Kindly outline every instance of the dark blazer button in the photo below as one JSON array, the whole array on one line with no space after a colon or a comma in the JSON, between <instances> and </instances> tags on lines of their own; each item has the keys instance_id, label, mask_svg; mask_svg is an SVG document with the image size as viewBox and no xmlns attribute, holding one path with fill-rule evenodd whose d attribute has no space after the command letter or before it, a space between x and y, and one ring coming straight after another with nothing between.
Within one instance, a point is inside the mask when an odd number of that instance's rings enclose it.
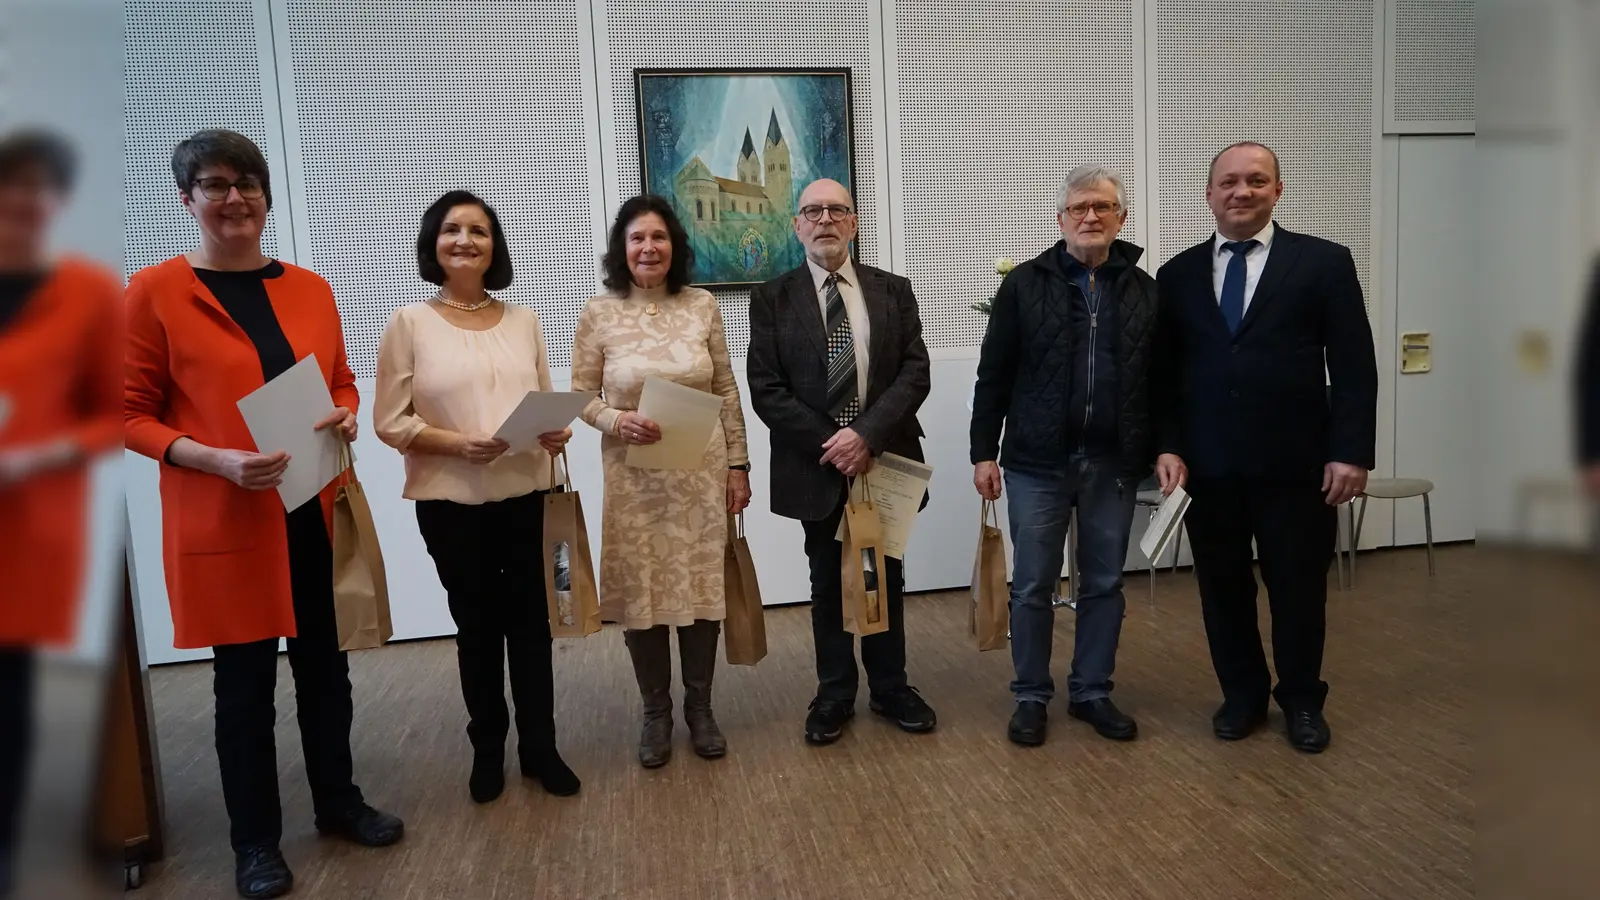
<instances>
[{"instance_id":1,"label":"dark blazer button","mask_svg":"<svg viewBox=\"0 0 1600 900\"><path fill-rule=\"evenodd\" d=\"M1235 354L1239 352L1239 345L1233 344L1230 349L1230 352Z\"/></svg>"},{"instance_id":2,"label":"dark blazer button","mask_svg":"<svg viewBox=\"0 0 1600 900\"><path fill-rule=\"evenodd\" d=\"M1230 398L1237 398L1241 395L1237 389L1233 389L1229 391Z\"/></svg>"}]
</instances>

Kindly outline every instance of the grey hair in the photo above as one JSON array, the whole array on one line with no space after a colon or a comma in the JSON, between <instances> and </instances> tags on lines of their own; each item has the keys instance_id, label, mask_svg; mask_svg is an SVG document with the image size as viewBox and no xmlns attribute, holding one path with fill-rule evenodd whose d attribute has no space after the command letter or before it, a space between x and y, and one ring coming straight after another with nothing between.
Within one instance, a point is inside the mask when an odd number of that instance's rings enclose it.
<instances>
[{"instance_id":1,"label":"grey hair","mask_svg":"<svg viewBox=\"0 0 1600 900\"><path fill-rule=\"evenodd\" d=\"M1119 206L1122 211L1127 211L1128 207L1125 187L1121 177L1109 167L1099 164L1085 164L1074 169L1064 179L1058 195L1057 209L1058 213L1065 212L1069 195L1073 190L1108 182L1115 186Z\"/></svg>"}]
</instances>

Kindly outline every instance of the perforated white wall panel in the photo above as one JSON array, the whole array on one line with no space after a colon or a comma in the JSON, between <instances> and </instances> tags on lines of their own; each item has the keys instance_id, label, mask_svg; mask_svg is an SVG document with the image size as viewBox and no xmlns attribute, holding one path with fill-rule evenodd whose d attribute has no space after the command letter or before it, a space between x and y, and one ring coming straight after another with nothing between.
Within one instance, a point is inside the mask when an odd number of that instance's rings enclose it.
<instances>
[{"instance_id":1,"label":"perforated white wall panel","mask_svg":"<svg viewBox=\"0 0 1600 900\"><path fill-rule=\"evenodd\" d=\"M1373 1L1264 3L1253 0L1159 0L1157 23L1157 173L1160 208L1158 254L1162 262L1213 234L1216 225L1203 196L1210 162L1220 149L1239 140L1257 140L1274 148L1280 157L1286 189L1275 216L1285 227L1347 245L1355 258L1370 313L1372 301L1373 164L1375 119L1374 76L1375 17Z\"/></svg>"},{"instance_id":2,"label":"perforated white wall panel","mask_svg":"<svg viewBox=\"0 0 1600 900\"><path fill-rule=\"evenodd\" d=\"M1139 204L1134 168L1135 101L1132 11L1127 0L931 0L895 6L905 259L900 266L916 288L929 347L957 348L981 345L987 318L969 307L992 296L1001 279L993 270L997 256L1029 260L1061 238L1054 211L1061 181L1073 167L1091 162L1109 165L1123 177L1132 212L1121 236L1132 241Z\"/></svg>"},{"instance_id":3,"label":"perforated white wall panel","mask_svg":"<svg viewBox=\"0 0 1600 900\"><path fill-rule=\"evenodd\" d=\"M855 198L859 213L861 261L878 264L877 229L881 185L876 183L875 114L879 101L874 92L873 71L880 63L868 33L872 0L769 0L759 3L737 0L604 0L610 73L601 73L602 90L609 89L614 134L613 151L606 165L615 169L617 190L622 200L639 193L641 183L634 95L634 68L847 67L852 69ZM722 310L730 355L742 360L749 344L748 290L716 291Z\"/></svg>"},{"instance_id":4,"label":"perforated white wall panel","mask_svg":"<svg viewBox=\"0 0 1600 900\"><path fill-rule=\"evenodd\" d=\"M124 3L125 105L125 269L129 273L195 248L198 242L198 227L180 203L170 164L175 145L195 132L207 128L228 128L251 138L265 152L272 174L274 205L263 240L266 255L279 256L277 229L285 207L286 185L282 162L269 144L263 100L263 62L259 48L257 17L251 0L128 0Z\"/></svg>"},{"instance_id":5,"label":"perforated white wall panel","mask_svg":"<svg viewBox=\"0 0 1600 900\"><path fill-rule=\"evenodd\" d=\"M1476 5L1472 0L1389 0L1387 130L1403 132L1471 131L1475 123Z\"/></svg>"},{"instance_id":6,"label":"perforated white wall panel","mask_svg":"<svg viewBox=\"0 0 1600 900\"><path fill-rule=\"evenodd\" d=\"M540 313L552 367L568 367L576 317L597 283L579 42L580 26L577 4L518 0L427 0L398 4L384 0L287 0L288 35L304 201L306 264L331 282L339 302L351 366L358 376L372 376L378 342L394 307L430 296L436 288L418 277L416 243L422 212L449 189L470 189L497 209L512 253L515 280L501 298L530 305Z\"/></svg>"}]
</instances>

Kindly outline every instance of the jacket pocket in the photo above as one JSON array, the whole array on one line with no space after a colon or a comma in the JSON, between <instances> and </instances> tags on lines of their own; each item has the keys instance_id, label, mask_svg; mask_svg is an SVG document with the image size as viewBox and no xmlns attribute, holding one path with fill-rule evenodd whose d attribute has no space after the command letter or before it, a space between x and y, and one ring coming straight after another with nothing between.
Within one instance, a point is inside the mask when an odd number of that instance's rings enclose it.
<instances>
[{"instance_id":1,"label":"jacket pocket","mask_svg":"<svg viewBox=\"0 0 1600 900\"><path fill-rule=\"evenodd\" d=\"M283 521L284 513L283 504L276 490L254 491L246 490L219 476L186 470L174 470L181 477L175 493L176 508L163 509L163 514L176 517L177 552L184 554L207 554L235 552L256 547L263 530Z\"/></svg>"}]
</instances>

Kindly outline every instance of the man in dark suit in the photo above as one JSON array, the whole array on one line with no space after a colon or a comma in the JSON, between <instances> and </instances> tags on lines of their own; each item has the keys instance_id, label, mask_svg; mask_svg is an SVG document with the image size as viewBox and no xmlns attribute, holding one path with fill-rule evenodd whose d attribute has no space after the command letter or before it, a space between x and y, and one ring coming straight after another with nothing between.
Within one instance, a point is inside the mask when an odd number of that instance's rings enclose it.
<instances>
[{"instance_id":1,"label":"man in dark suit","mask_svg":"<svg viewBox=\"0 0 1600 900\"><path fill-rule=\"evenodd\" d=\"M848 479L868 471L874 456L887 452L922 461L917 411L930 391L929 357L922 336L918 307L910 284L904 277L850 261L850 244L857 234L857 218L850 192L836 181L820 180L804 188L793 224L808 262L752 291L747 371L753 408L771 431L772 512L802 521L811 580L812 619L819 687L804 726L807 741L820 744L835 742L854 713L858 677L853 636L842 629L841 543L835 539L846 500ZM906 681L903 621L903 569L900 560L886 559L889 631L861 638L861 653L869 684L870 709L911 732L927 732L936 725L935 713Z\"/></svg>"},{"instance_id":2,"label":"man in dark suit","mask_svg":"<svg viewBox=\"0 0 1600 900\"><path fill-rule=\"evenodd\" d=\"M1272 615L1272 644L1279 685L1270 692L1287 716L1287 740L1300 751L1321 752L1331 739L1322 711L1328 688L1321 675L1325 630L1326 581L1337 534L1336 508L1361 492L1375 461L1377 375L1373 341L1354 262L1347 247L1278 227L1271 216L1283 189L1276 155L1264 145L1247 142L1227 148L1213 160L1205 195L1217 222L1217 235L1169 260L1158 272L1164 350L1167 427L1175 430L1189 469L1192 505L1187 515L1210 650L1225 701L1212 720L1215 734L1226 741L1244 738L1265 721L1271 680L1258 630L1251 542L1254 538Z\"/></svg>"}]
</instances>

